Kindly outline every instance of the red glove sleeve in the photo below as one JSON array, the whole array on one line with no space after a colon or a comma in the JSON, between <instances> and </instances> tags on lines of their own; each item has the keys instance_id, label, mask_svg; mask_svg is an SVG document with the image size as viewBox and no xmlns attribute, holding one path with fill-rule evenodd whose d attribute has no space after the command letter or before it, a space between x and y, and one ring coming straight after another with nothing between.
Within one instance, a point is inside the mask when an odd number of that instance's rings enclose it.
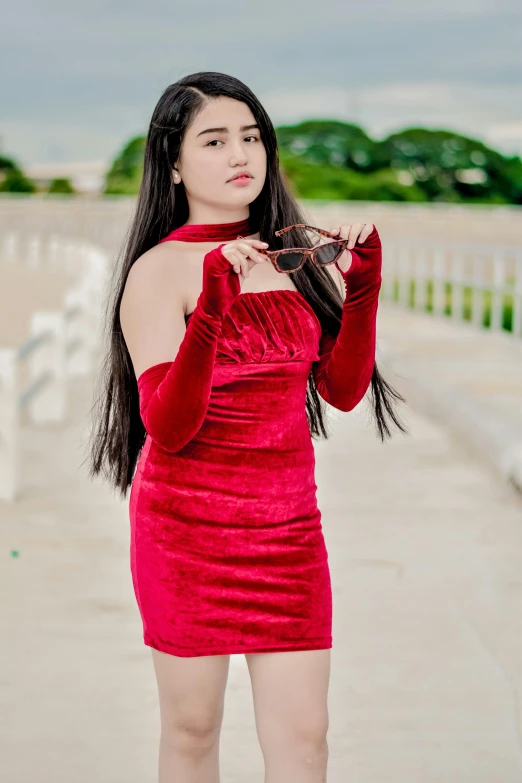
<instances>
[{"instance_id":1,"label":"red glove sleeve","mask_svg":"<svg viewBox=\"0 0 522 783\"><path fill-rule=\"evenodd\" d=\"M340 330L336 338L324 330L319 343L319 358L312 366L313 377L319 394L327 403L344 412L352 410L363 398L369 386L375 363L376 339L376 320L379 293L382 280L382 249L379 235L375 226L364 243L357 243L352 251L352 264L346 273L336 264L343 277L346 287Z\"/></svg>"},{"instance_id":2,"label":"red glove sleeve","mask_svg":"<svg viewBox=\"0 0 522 783\"><path fill-rule=\"evenodd\" d=\"M206 254L203 267L203 288L191 317L174 361L166 361L153 365L142 372L137 380L140 412L143 423L152 440L167 451L176 452L188 443L200 429L207 411L210 397L214 364L223 317L240 291L240 282L230 263L221 252L223 244Z\"/></svg>"}]
</instances>

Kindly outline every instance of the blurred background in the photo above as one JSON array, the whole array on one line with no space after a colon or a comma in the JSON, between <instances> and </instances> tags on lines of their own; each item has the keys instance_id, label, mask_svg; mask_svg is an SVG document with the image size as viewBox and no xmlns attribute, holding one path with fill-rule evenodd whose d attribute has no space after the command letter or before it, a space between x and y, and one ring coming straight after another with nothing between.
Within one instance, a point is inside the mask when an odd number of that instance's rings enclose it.
<instances>
[{"instance_id":1,"label":"blurred background","mask_svg":"<svg viewBox=\"0 0 522 783\"><path fill-rule=\"evenodd\" d=\"M522 781L522 255L522 10L515 0L344 3L328 0L319 6L266 1L262 6L233 2L76 3L22 1L4 6L0 51L3 78L0 88L0 530L3 546L2 657L2 779L11 782L155 781L159 715L150 651L143 645L128 563L128 503L86 472L90 412L103 350L103 306L141 179L145 136L154 106L167 85L194 71L226 72L244 81L262 101L276 128L282 169L312 223L327 228L360 219L377 224L383 243L383 280L378 315L377 360L382 373L408 400L397 411L412 432L379 442L366 399L349 415L329 410L333 437L316 445L318 497L330 559L334 597L329 781L483 783ZM257 742L247 667L242 656L233 656L222 737L222 770L228 783L262 780L263 761Z\"/></svg>"}]
</instances>

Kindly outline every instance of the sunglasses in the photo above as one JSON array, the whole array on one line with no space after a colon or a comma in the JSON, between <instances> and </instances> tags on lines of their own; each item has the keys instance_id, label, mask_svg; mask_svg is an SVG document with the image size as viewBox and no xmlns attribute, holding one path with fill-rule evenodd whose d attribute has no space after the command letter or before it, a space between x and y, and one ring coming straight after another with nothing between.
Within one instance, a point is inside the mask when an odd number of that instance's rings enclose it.
<instances>
[{"instance_id":1,"label":"sunglasses","mask_svg":"<svg viewBox=\"0 0 522 783\"><path fill-rule=\"evenodd\" d=\"M261 254L266 254L276 270L282 273L292 273L302 268L308 257L316 266L326 266L334 263L339 259L349 243L350 239L338 239L314 248L287 248L273 251L265 250L258 250ZM328 231L303 224L295 224L276 231L274 235L278 236L294 228L302 228L331 239L331 235ZM239 239L244 237L238 235Z\"/></svg>"}]
</instances>

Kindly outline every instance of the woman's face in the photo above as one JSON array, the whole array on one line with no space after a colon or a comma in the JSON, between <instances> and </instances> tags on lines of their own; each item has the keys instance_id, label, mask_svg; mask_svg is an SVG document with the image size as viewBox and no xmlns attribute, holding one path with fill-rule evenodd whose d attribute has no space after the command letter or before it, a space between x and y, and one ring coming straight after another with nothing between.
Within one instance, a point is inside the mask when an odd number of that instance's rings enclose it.
<instances>
[{"instance_id":1,"label":"woman's face","mask_svg":"<svg viewBox=\"0 0 522 783\"><path fill-rule=\"evenodd\" d=\"M240 208L252 203L262 190L266 175L266 152L258 127L244 127L255 125L255 119L250 109L245 103L226 97L221 96L209 101L186 130L181 147L180 158L176 167L184 185L191 208L196 203L217 208ZM240 171L248 171L252 178L236 185L229 180Z\"/></svg>"}]
</instances>

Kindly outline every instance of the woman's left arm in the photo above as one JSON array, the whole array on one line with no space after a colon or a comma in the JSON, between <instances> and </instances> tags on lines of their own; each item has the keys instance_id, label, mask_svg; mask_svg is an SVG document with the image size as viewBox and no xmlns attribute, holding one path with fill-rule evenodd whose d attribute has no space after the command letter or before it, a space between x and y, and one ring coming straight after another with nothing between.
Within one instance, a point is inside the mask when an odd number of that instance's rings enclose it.
<instances>
[{"instance_id":1,"label":"woman's left arm","mask_svg":"<svg viewBox=\"0 0 522 783\"><path fill-rule=\"evenodd\" d=\"M370 384L375 362L376 342L376 320L379 293L382 280L382 247L377 229L374 225L371 232L363 242L356 241L353 249L345 251L352 255L352 263L346 272L337 264L345 283L346 290L339 334L335 337L324 330L319 343L319 358L312 366L313 377L319 394L327 403L344 412L352 410L363 398Z\"/></svg>"}]
</instances>

